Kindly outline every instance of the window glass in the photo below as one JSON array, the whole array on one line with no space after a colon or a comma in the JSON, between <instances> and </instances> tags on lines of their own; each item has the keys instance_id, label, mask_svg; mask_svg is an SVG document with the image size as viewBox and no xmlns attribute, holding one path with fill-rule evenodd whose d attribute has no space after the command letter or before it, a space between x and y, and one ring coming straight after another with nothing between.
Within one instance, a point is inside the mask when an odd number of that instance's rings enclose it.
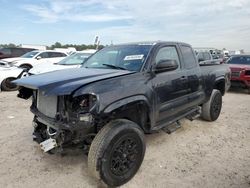
<instances>
[{"instance_id":1,"label":"window glass","mask_svg":"<svg viewBox=\"0 0 250 188\"><path fill-rule=\"evenodd\" d=\"M204 59L205 61L210 60L210 53L208 52L204 52Z\"/></svg>"},{"instance_id":2,"label":"window glass","mask_svg":"<svg viewBox=\"0 0 250 188\"><path fill-rule=\"evenodd\" d=\"M245 64L250 65L250 56L234 56L230 58L227 63L230 64Z\"/></svg>"},{"instance_id":3,"label":"window glass","mask_svg":"<svg viewBox=\"0 0 250 188\"><path fill-rule=\"evenodd\" d=\"M156 56L156 64L160 62L162 60L175 60L178 64L179 66L180 64L179 58L176 48L173 46L167 46L169 47L164 47L159 50Z\"/></svg>"},{"instance_id":4,"label":"window glass","mask_svg":"<svg viewBox=\"0 0 250 188\"><path fill-rule=\"evenodd\" d=\"M204 61L205 57L204 59L203 52L199 52L197 57L199 61Z\"/></svg>"},{"instance_id":5,"label":"window glass","mask_svg":"<svg viewBox=\"0 0 250 188\"><path fill-rule=\"evenodd\" d=\"M34 58L34 56L35 56L40 52L36 51L32 51L30 52L26 53L20 57L24 58Z\"/></svg>"},{"instance_id":6,"label":"window glass","mask_svg":"<svg viewBox=\"0 0 250 188\"><path fill-rule=\"evenodd\" d=\"M183 57L183 61L185 65L186 68L189 69L194 67L197 66L196 60L193 52L192 48L188 46L181 45L181 50Z\"/></svg>"},{"instance_id":7,"label":"window glass","mask_svg":"<svg viewBox=\"0 0 250 188\"><path fill-rule=\"evenodd\" d=\"M49 58L61 57L65 57L66 55L66 54L58 52L48 52L49 56Z\"/></svg>"},{"instance_id":8,"label":"window glass","mask_svg":"<svg viewBox=\"0 0 250 188\"><path fill-rule=\"evenodd\" d=\"M83 67L91 68L95 68L112 69L120 67L120 68L125 69L132 71L140 71L141 68L152 46L153 45L147 45L141 44L139 45L126 45L114 46L106 47L96 53L87 60L86 61L83 65Z\"/></svg>"},{"instance_id":9,"label":"window glass","mask_svg":"<svg viewBox=\"0 0 250 188\"><path fill-rule=\"evenodd\" d=\"M38 55L39 56L42 58L49 58L48 52L43 52Z\"/></svg>"},{"instance_id":10,"label":"window glass","mask_svg":"<svg viewBox=\"0 0 250 188\"><path fill-rule=\"evenodd\" d=\"M88 53L76 53L72 55L65 58L58 63L58 64L63 65L74 65L81 64L92 54Z\"/></svg>"}]
</instances>

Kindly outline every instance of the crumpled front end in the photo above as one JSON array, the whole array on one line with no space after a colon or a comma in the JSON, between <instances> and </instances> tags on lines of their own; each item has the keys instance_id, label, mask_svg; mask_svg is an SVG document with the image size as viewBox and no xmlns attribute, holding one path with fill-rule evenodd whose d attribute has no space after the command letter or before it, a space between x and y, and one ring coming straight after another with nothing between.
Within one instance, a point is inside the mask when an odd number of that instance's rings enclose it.
<instances>
[{"instance_id":1,"label":"crumpled front end","mask_svg":"<svg viewBox=\"0 0 250 188\"><path fill-rule=\"evenodd\" d=\"M31 108L31 112L34 114L34 118L33 122L34 128L33 138L40 144L42 149L46 152L50 151L56 151L61 152L65 148L72 145L79 146L87 151L92 139L95 135L94 116L95 110L97 107L97 97L93 94L89 94L78 97L73 97L69 95L65 96L54 96L56 95L48 96L44 95L42 91L36 90L32 92L33 100Z\"/></svg>"}]
</instances>

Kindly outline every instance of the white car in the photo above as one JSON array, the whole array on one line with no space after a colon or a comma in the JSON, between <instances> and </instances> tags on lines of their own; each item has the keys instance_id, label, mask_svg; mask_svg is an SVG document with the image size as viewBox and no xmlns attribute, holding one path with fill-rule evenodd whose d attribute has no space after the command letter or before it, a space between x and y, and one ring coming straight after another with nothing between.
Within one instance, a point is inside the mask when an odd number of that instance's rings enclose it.
<instances>
[{"instance_id":1,"label":"white car","mask_svg":"<svg viewBox=\"0 0 250 188\"><path fill-rule=\"evenodd\" d=\"M68 56L66 53L62 52L55 51L51 50L39 51L41 50L36 50L29 52L20 57L14 58L6 58L1 60L9 63L8 64L23 68L28 70L34 66L35 65L39 63L49 62L54 63L58 62Z\"/></svg>"},{"instance_id":2,"label":"white car","mask_svg":"<svg viewBox=\"0 0 250 188\"><path fill-rule=\"evenodd\" d=\"M13 91L18 89L18 87L14 84L13 84L10 82L16 79L20 78L27 75L25 74L27 74L24 69L13 66L11 66L7 63L3 61L0 61L0 91L2 90L9 91Z\"/></svg>"},{"instance_id":3,"label":"white car","mask_svg":"<svg viewBox=\"0 0 250 188\"><path fill-rule=\"evenodd\" d=\"M39 63L29 70L29 75L34 75L48 72L65 69L70 68L79 68L87 58L91 55L97 51L95 50L83 50L85 51L76 52L70 56L69 56L62 60L57 63L47 62L43 63Z\"/></svg>"}]
</instances>

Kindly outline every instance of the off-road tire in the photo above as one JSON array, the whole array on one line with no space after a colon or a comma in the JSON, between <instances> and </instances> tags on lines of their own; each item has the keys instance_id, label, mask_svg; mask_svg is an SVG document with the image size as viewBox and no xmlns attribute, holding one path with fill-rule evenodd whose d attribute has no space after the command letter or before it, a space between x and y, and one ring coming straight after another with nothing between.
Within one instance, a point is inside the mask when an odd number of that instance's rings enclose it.
<instances>
[{"instance_id":1,"label":"off-road tire","mask_svg":"<svg viewBox=\"0 0 250 188\"><path fill-rule=\"evenodd\" d=\"M19 87L16 85L10 82L15 80L18 78L10 77L8 78L7 78L2 81L1 88L3 91L14 91L18 90Z\"/></svg>"},{"instance_id":2,"label":"off-road tire","mask_svg":"<svg viewBox=\"0 0 250 188\"><path fill-rule=\"evenodd\" d=\"M202 110L201 117L205 120L209 121L213 121L217 120L220 114L222 106L222 95L220 91L215 89L214 89L210 97L209 101L208 101L202 105Z\"/></svg>"},{"instance_id":3,"label":"off-road tire","mask_svg":"<svg viewBox=\"0 0 250 188\"><path fill-rule=\"evenodd\" d=\"M136 173L140 167L143 160L146 148L144 138L144 134L142 130L138 125L131 121L123 119L119 119L110 122L101 129L96 136L91 144L88 156L88 168L91 175L98 179L100 179L109 186L119 186L129 181ZM131 145L127 144L131 142ZM121 172L124 170L126 172Z\"/></svg>"}]
</instances>

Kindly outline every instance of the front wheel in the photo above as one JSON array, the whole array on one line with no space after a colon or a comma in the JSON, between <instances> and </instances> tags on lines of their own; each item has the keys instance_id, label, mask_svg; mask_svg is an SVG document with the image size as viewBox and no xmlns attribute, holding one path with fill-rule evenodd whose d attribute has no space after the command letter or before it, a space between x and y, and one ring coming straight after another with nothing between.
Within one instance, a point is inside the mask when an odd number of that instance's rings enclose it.
<instances>
[{"instance_id":1,"label":"front wheel","mask_svg":"<svg viewBox=\"0 0 250 188\"><path fill-rule=\"evenodd\" d=\"M217 120L220 114L222 106L222 96L220 91L215 89L214 89L210 97L209 101L208 101L202 105L202 110L201 117L205 120L209 121L213 121Z\"/></svg>"},{"instance_id":2,"label":"front wheel","mask_svg":"<svg viewBox=\"0 0 250 188\"><path fill-rule=\"evenodd\" d=\"M3 80L1 85L1 89L5 91L14 91L18 90L19 87L15 84L11 82L15 80L18 78L10 77L8 78L7 78Z\"/></svg>"},{"instance_id":3,"label":"front wheel","mask_svg":"<svg viewBox=\"0 0 250 188\"><path fill-rule=\"evenodd\" d=\"M91 174L95 177L104 181L107 185L112 186L119 186L124 184L130 180L136 173L141 165L144 157L145 151L145 146L144 135L142 131L139 126L132 122L124 119L119 119L111 122L104 126L99 132L94 139L91 145L88 156L88 167Z\"/></svg>"}]
</instances>

